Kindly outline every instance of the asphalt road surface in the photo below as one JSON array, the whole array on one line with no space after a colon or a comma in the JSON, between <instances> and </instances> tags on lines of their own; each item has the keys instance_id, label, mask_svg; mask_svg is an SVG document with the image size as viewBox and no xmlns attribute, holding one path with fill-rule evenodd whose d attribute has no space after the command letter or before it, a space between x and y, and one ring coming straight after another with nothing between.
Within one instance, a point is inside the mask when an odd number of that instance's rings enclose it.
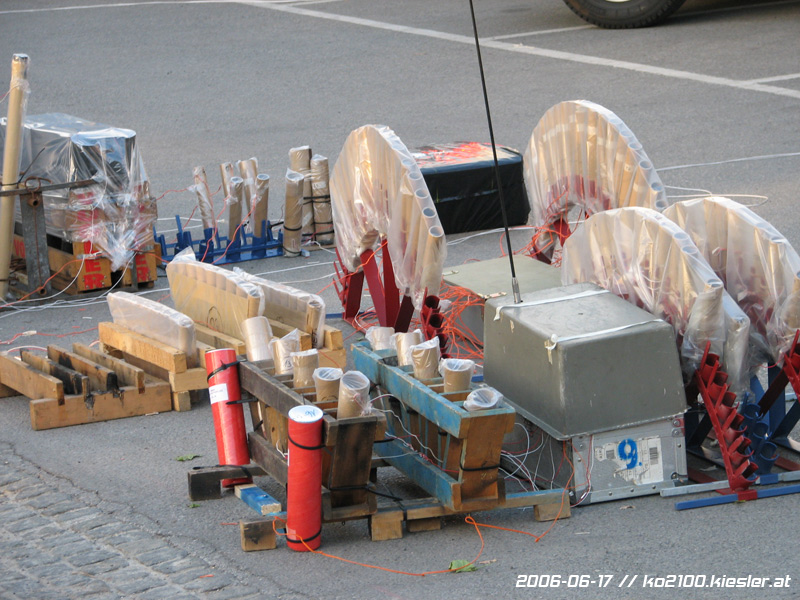
<instances>
[{"instance_id":1,"label":"asphalt road surface","mask_svg":"<svg viewBox=\"0 0 800 600\"><path fill-rule=\"evenodd\" d=\"M259 598L791 598L800 595L800 560L797 555L797 495L677 513L673 501L656 496L577 508L570 519L558 521L540 541L513 532L485 529L478 572L411 577L287 550L243 554L234 522L255 514L233 496L190 507L184 474L191 465L216 463L210 408L198 402L192 410L40 432L30 430L27 399L0 399L0 598L170 598L174 597ZM159 204L159 234L175 228L175 214L187 219L195 203L189 187L194 165L204 165L216 187L218 163L256 156L273 180L270 218L279 219L288 149L305 143L334 162L348 133L364 123L386 123L411 148L434 142L489 141L467 0L214 2L196 1L4 0L0 5L0 61L20 51L31 55L29 114L60 112L134 130ZM476 10L497 143L522 149L544 111L562 100L589 99L614 111L633 129L673 197L705 191L735 197L769 220L800 248L800 222L796 206L800 175L800 1L691 0L660 28L608 32L585 24L558 0L476 0ZM450 518L441 531L408 534L401 540L372 543L363 521L325 526L323 550L350 560L414 573L446 568L452 559L473 559L482 546L475 529L460 518ZM110 318L104 299L85 303L0 312L0 349L94 340L96 323ZM304 258L263 260L243 265L247 270L315 292L330 284L333 255L321 251ZM640 586L646 575L744 576L792 579L788 588L680 590ZM448 265L499 256L499 234L491 233L449 246ZM476 515L483 522L542 535L551 524L534 522L530 511L511 510ZM588 575L595 583L589 588L516 588L520 575ZM331 311L339 310L330 287L324 293ZM514 232L514 245L525 245L529 232ZM203 455L190 464L174 460L188 453ZM265 478L258 482L275 495L283 492ZM150 298L165 297L163 277Z\"/></svg>"}]
</instances>

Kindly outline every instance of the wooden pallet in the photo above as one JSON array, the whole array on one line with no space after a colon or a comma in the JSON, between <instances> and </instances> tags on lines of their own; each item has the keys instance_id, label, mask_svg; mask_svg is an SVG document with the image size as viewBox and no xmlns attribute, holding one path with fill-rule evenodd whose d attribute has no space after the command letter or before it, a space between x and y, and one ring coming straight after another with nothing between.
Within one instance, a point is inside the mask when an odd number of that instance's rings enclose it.
<instances>
[{"instance_id":1,"label":"wooden pallet","mask_svg":"<svg viewBox=\"0 0 800 600\"><path fill-rule=\"evenodd\" d=\"M96 252L91 242L66 242L48 235L48 254L51 274L56 274L51 283L55 289L62 290L68 294L79 294L108 289L115 285L125 287L132 286L132 274L128 268L112 272L110 259L103 257L83 259L84 255L90 255ZM136 252L134 260L138 287L143 288L152 287L157 279L157 264L159 259L156 253L149 249L142 252ZM22 236L13 235L13 256L24 259L26 255ZM24 273L18 273L17 276L23 284L28 282Z\"/></svg>"},{"instance_id":2,"label":"wooden pallet","mask_svg":"<svg viewBox=\"0 0 800 600\"><path fill-rule=\"evenodd\" d=\"M105 353L121 358L152 376L168 383L171 389L172 407L175 411L191 411L192 392L207 389L207 377L205 367L196 367L198 357L190 357L184 352L111 322L103 322L98 325L99 338ZM202 348L203 354L209 347L205 346Z\"/></svg>"},{"instance_id":3,"label":"wooden pallet","mask_svg":"<svg viewBox=\"0 0 800 600\"><path fill-rule=\"evenodd\" d=\"M168 411L172 409L169 384L152 378L143 371L114 357L76 342L71 351L52 345L47 347L47 357L22 350L20 361L6 354L0 354L0 391L4 394L11 390L30 399L31 424L34 430L48 429Z\"/></svg>"}]
</instances>

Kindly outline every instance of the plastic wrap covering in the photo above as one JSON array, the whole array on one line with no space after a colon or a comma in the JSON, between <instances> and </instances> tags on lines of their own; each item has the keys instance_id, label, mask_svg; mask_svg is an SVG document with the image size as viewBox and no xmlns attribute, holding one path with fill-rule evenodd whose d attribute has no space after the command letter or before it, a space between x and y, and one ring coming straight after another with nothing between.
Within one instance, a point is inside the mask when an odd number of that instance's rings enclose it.
<instances>
[{"instance_id":1,"label":"plastic wrap covering","mask_svg":"<svg viewBox=\"0 0 800 600\"><path fill-rule=\"evenodd\" d=\"M205 170L202 166L198 166L193 169L194 184L191 189L195 192L203 226L205 228L216 229L216 220L208 186Z\"/></svg>"},{"instance_id":2,"label":"plastic wrap covering","mask_svg":"<svg viewBox=\"0 0 800 600\"><path fill-rule=\"evenodd\" d=\"M86 190L76 190L72 195L67 189L43 193L48 233L69 241L89 241L111 260L113 270L118 270L130 261L135 251L153 243L152 229L157 217L156 203L150 194L148 181L134 131L95 123L64 114L53 113L27 117L25 121L21 150L21 165L26 177L40 177L54 184L94 179L98 184ZM0 121L0 148L4 147L6 120ZM17 207L17 221L22 218Z\"/></svg>"},{"instance_id":3,"label":"plastic wrap covering","mask_svg":"<svg viewBox=\"0 0 800 600\"><path fill-rule=\"evenodd\" d=\"M524 154L524 176L531 207L529 223L538 227L545 227L567 218L572 209L578 209L576 217L587 216L606 210L621 207L638 206L662 210L668 205L664 187L652 164L634 135L618 116L606 108L591 102L582 100L562 102L549 109L535 127ZM546 235L538 240L538 250L550 257L554 247L552 237Z\"/></svg>"},{"instance_id":4,"label":"plastic wrap covering","mask_svg":"<svg viewBox=\"0 0 800 600\"><path fill-rule=\"evenodd\" d=\"M387 350L396 348L394 337L395 333L394 329L391 327L374 326L367 329L365 333L365 337L369 342L373 350Z\"/></svg>"},{"instance_id":5,"label":"plastic wrap covering","mask_svg":"<svg viewBox=\"0 0 800 600\"><path fill-rule=\"evenodd\" d=\"M437 376L437 372L440 355L440 342L438 336L435 336L431 339L411 347L412 361L414 370L414 374L417 379L431 379Z\"/></svg>"},{"instance_id":6,"label":"plastic wrap covering","mask_svg":"<svg viewBox=\"0 0 800 600\"><path fill-rule=\"evenodd\" d=\"M245 203L248 208L246 215L249 215L246 220L247 224L247 233L253 233L253 221L252 217L259 200L256 181L258 168L257 158L253 157L246 160L241 160L236 163L239 170L240 176L243 180Z\"/></svg>"},{"instance_id":7,"label":"plastic wrap covering","mask_svg":"<svg viewBox=\"0 0 800 600\"><path fill-rule=\"evenodd\" d=\"M302 200L304 176L290 169L286 171L285 181L286 185L285 198L284 223L284 256L291 257L299 256L301 249L302 207Z\"/></svg>"},{"instance_id":8,"label":"plastic wrap covering","mask_svg":"<svg viewBox=\"0 0 800 600\"><path fill-rule=\"evenodd\" d=\"M499 391L487 386L476 389L471 392L464 403L463 408L468 411L472 411L485 410L493 408L502 400L503 396Z\"/></svg>"},{"instance_id":9,"label":"plastic wrap covering","mask_svg":"<svg viewBox=\"0 0 800 600\"><path fill-rule=\"evenodd\" d=\"M178 311L162 304L137 295L125 292L115 292L108 295L107 299L109 308L114 322L140 334L182 351L186 354L188 366L197 366L195 327L192 319Z\"/></svg>"},{"instance_id":10,"label":"plastic wrap covering","mask_svg":"<svg viewBox=\"0 0 800 600\"><path fill-rule=\"evenodd\" d=\"M257 201L255 206L252 210L253 213L254 233L257 237L263 237L265 233L266 222L268 218L269 184L270 179L269 175L261 173L256 175L256 187Z\"/></svg>"},{"instance_id":11,"label":"plastic wrap covering","mask_svg":"<svg viewBox=\"0 0 800 600\"><path fill-rule=\"evenodd\" d=\"M250 318L263 315L264 309L264 294L260 288L236 273L214 265L197 261L190 247L181 252L167 265L166 270L172 297L177 310L187 315L193 320L214 330L239 339L245 339L245 333L242 327L242 322Z\"/></svg>"},{"instance_id":12,"label":"plastic wrap covering","mask_svg":"<svg viewBox=\"0 0 800 600\"><path fill-rule=\"evenodd\" d=\"M438 295L446 249L444 233L432 200L417 163L399 138L387 126L367 125L354 131L348 136L333 171L330 182L334 225L339 253L345 267L351 271L359 270L362 252L376 249L385 235L398 287L411 297L417 310L421 308L426 288L429 294Z\"/></svg>"},{"instance_id":13,"label":"plastic wrap covering","mask_svg":"<svg viewBox=\"0 0 800 600\"><path fill-rule=\"evenodd\" d=\"M319 296L290 286L258 277L235 267L234 272L243 279L260 288L264 296L264 310L263 315L310 334L312 338L312 344L316 347L321 349L324 345L324 334L326 311L325 301Z\"/></svg>"},{"instance_id":14,"label":"plastic wrap covering","mask_svg":"<svg viewBox=\"0 0 800 600\"><path fill-rule=\"evenodd\" d=\"M781 360L800 325L800 257L787 240L773 226L746 207L728 198L712 197L678 202L663 213L687 232L716 273L723 281L728 292L750 319L750 366L752 371L765 362Z\"/></svg>"},{"instance_id":15,"label":"plastic wrap covering","mask_svg":"<svg viewBox=\"0 0 800 600\"><path fill-rule=\"evenodd\" d=\"M273 338L270 342L270 348L273 355L275 371L279 374L292 374L294 365L292 358L292 354L300 351L300 333L298 329L294 329L282 338Z\"/></svg>"},{"instance_id":16,"label":"plastic wrap covering","mask_svg":"<svg viewBox=\"0 0 800 600\"><path fill-rule=\"evenodd\" d=\"M334 237L329 181L329 166L327 157L316 154L311 158L310 165L315 240L319 243L327 245L333 243Z\"/></svg>"},{"instance_id":17,"label":"plastic wrap covering","mask_svg":"<svg viewBox=\"0 0 800 600\"><path fill-rule=\"evenodd\" d=\"M727 295L720 280L702 256L687 234L674 223L656 211L637 207L630 207L607 211L593 215L565 242L561 271L562 283L592 282L667 321L675 329L680 350L684 374L688 381L698 366L708 341L713 352L721 357L733 391L739 393L746 384L746 360L749 322L746 316Z\"/></svg>"},{"instance_id":18,"label":"plastic wrap covering","mask_svg":"<svg viewBox=\"0 0 800 600\"><path fill-rule=\"evenodd\" d=\"M312 203L312 198L311 166L310 164L312 153L310 146L303 146L294 148L289 151L290 164L289 169L303 175L301 209L301 221L302 239L304 240L310 237L314 232L314 219Z\"/></svg>"}]
</instances>

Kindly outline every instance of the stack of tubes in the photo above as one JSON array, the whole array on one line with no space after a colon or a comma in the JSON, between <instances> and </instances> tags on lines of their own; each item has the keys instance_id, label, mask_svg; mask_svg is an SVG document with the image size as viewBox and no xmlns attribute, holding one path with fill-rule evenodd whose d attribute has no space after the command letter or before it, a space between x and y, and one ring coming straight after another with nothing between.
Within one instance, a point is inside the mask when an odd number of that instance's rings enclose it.
<instances>
[{"instance_id":1,"label":"stack of tubes","mask_svg":"<svg viewBox=\"0 0 800 600\"><path fill-rule=\"evenodd\" d=\"M446 351L448 340L448 336L444 333L445 325L445 316L439 311L440 300L437 296L427 295L424 300L420 315L423 327L424 335L426 339L431 339L436 335L439 340L441 358L446 358L449 356Z\"/></svg>"}]
</instances>

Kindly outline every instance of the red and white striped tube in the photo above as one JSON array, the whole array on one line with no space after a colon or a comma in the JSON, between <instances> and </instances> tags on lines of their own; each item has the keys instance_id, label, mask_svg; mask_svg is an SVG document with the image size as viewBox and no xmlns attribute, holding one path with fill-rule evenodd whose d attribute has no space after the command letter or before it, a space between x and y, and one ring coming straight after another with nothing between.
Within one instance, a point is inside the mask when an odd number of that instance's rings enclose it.
<instances>
[{"instance_id":1,"label":"red and white striped tube","mask_svg":"<svg viewBox=\"0 0 800 600\"><path fill-rule=\"evenodd\" d=\"M210 398L214 422L219 464L224 465L249 465L250 459L242 404L228 404L228 402L241 400L241 396L236 355L234 349L220 349L207 352L205 356ZM222 487L232 487L239 484L252 483L252 477L231 479L222 479Z\"/></svg>"}]
</instances>

